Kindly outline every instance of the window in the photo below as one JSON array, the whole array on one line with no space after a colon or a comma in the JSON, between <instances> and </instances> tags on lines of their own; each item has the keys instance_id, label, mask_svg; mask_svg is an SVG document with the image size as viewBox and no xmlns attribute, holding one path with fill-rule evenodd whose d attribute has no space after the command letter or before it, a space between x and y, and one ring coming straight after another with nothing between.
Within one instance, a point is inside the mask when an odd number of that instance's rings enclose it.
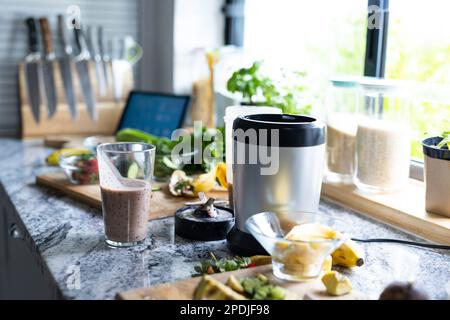
<instances>
[{"instance_id":1,"label":"window","mask_svg":"<svg viewBox=\"0 0 450 320\"><path fill-rule=\"evenodd\" d=\"M305 71L311 79L310 83L317 83L316 91L320 92L327 83L329 77L335 73L363 75L364 65L365 43L367 12L367 2L359 0L331 1L327 0L304 1L291 0L246 0L245 7L244 49L258 59L263 59L269 63L278 63L282 61L282 66L299 71Z\"/></svg>"},{"instance_id":2,"label":"window","mask_svg":"<svg viewBox=\"0 0 450 320\"><path fill-rule=\"evenodd\" d=\"M410 0L406 2L401 0L391 0L389 4L389 13L388 42L386 56L386 78L419 81L441 84L450 84L450 29L448 25L448 13L450 9L450 2L446 0L429 0L425 2L418 0ZM415 136L412 147L412 158L423 159L422 150L420 142L424 135L431 134L439 134L450 128L450 103L436 101L418 101L412 105L412 123ZM448 93L450 97L450 86Z\"/></svg>"},{"instance_id":3,"label":"window","mask_svg":"<svg viewBox=\"0 0 450 320\"><path fill-rule=\"evenodd\" d=\"M370 62L366 55L368 6L375 4L388 6L387 43L382 41L367 43L367 50L375 43L377 47L372 49L383 51L378 60L386 78L408 80L449 85L448 93L450 97L450 29L447 24L450 0L430 0L426 2L419 0L347 0L339 1L321 0L309 1L287 0L245 0L244 44L244 49L257 59L263 59L268 62L282 63L282 66L306 72L313 91L319 97L323 99L323 90L326 86L330 76L338 74L362 75ZM445 100L418 100L413 103L411 119L414 131L414 139L412 143L412 157L421 160L423 156L420 142L425 135L438 134L450 128L450 99Z\"/></svg>"}]
</instances>

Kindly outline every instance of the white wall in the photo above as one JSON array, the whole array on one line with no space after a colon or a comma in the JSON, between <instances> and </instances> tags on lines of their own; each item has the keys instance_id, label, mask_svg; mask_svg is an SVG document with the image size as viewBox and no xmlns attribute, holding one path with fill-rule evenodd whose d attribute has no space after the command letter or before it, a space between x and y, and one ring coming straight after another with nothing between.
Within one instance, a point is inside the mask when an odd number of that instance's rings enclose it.
<instances>
[{"instance_id":1,"label":"white wall","mask_svg":"<svg viewBox=\"0 0 450 320\"><path fill-rule=\"evenodd\" d=\"M174 71L173 86L174 92L181 93L191 93L191 88L192 80L195 74L197 66L193 60L193 50L198 48L213 49L220 47L224 44L224 36L225 20L222 12L223 0L175 0L174 23Z\"/></svg>"}]
</instances>

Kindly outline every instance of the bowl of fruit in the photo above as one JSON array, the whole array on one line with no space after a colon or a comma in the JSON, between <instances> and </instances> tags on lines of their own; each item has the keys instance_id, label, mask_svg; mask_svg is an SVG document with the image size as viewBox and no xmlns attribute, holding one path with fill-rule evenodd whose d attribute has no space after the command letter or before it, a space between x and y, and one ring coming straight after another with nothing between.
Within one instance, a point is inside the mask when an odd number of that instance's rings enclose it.
<instances>
[{"instance_id":1,"label":"bowl of fruit","mask_svg":"<svg viewBox=\"0 0 450 320\"><path fill-rule=\"evenodd\" d=\"M99 183L99 176L98 163L96 157L92 154L84 154L80 155L76 155L67 157L60 157L60 166L64 171L66 175L71 183L80 185L95 184Z\"/></svg>"},{"instance_id":2,"label":"bowl of fruit","mask_svg":"<svg viewBox=\"0 0 450 320\"><path fill-rule=\"evenodd\" d=\"M316 213L298 212L277 213L269 212L264 212L251 216L246 222L246 228L258 241L272 257L272 262L274 275L279 278L291 281L302 281L318 277L321 273L326 259L339 247L350 238L345 222L339 220L329 216Z\"/></svg>"}]
</instances>

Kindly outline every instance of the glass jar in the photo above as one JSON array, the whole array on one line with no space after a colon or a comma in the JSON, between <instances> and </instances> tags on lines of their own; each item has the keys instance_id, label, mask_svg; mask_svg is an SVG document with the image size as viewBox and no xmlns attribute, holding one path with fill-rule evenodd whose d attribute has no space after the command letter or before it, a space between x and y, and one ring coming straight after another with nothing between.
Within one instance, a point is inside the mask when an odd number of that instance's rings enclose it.
<instances>
[{"instance_id":1,"label":"glass jar","mask_svg":"<svg viewBox=\"0 0 450 320\"><path fill-rule=\"evenodd\" d=\"M327 126L326 169L325 180L334 183L352 183L355 170L355 152L357 125L357 115L359 98L357 77L342 77L331 79L331 85L328 91L326 105L326 113L325 118Z\"/></svg>"},{"instance_id":2,"label":"glass jar","mask_svg":"<svg viewBox=\"0 0 450 320\"><path fill-rule=\"evenodd\" d=\"M365 78L361 80L361 111L358 120L356 139L356 172L354 181L356 186L363 191L376 192L387 192L399 190L407 185L409 177L411 146L412 137L410 123L410 103L408 99L407 84L397 81L391 81L383 79Z\"/></svg>"}]
</instances>

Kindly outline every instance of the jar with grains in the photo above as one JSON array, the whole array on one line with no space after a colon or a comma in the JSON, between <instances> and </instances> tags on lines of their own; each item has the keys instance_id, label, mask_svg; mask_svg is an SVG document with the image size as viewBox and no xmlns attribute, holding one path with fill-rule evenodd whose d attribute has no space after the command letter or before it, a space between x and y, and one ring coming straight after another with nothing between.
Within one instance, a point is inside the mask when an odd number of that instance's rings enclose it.
<instances>
[{"instance_id":1,"label":"jar with grains","mask_svg":"<svg viewBox=\"0 0 450 320\"><path fill-rule=\"evenodd\" d=\"M355 153L357 124L356 117L358 110L358 103L359 99L358 88L358 79L355 77L336 77L330 80L331 84L327 93L326 110L325 118L327 126L326 169L325 178L326 182L339 183L352 183L355 170Z\"/></svg>"},{"instance_id":2,"label":"jar with grains","mask_svg":"<svg viewBox=\"0 0 450 320\"><path fill-rule=\"evenodd\" d=\"M372 192L387 192L399 190L407 185L409 177L410 158L411 148L410 107L407 85L398 81L370 78L364 78L361 82L361 111L358 120L356 139L356 171L354 182L360 190Z\"/></svg>"}]
</instances>

